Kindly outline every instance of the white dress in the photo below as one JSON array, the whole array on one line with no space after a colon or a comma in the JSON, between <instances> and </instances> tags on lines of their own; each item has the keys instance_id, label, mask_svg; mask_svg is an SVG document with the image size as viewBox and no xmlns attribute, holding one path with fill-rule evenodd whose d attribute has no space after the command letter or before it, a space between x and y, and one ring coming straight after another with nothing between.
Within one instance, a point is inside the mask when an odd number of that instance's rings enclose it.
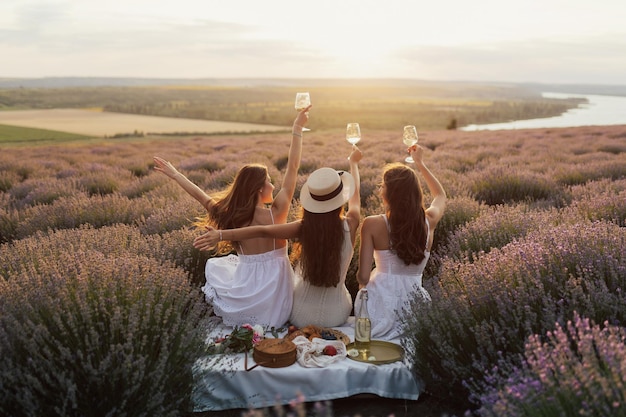
<instances>
[{"instance_id":1,"label":"white dress","mask_svg":"<svg viewBox=\"0 0 626 417\"><path fill-rule=\"evenodd\" d=\"M371 322L371 338L379 340L390 340L400 338L403 332L400 316L405 308L409 308L409 303L418 294L422 296L424 300L430 301L431 297L427 291L422 285L422 275L430 255L429 251L424 252L425 257L419 265L413 264L407 265L391 250L374 250L375 267L370 274L370 279L366 287L368 291L367 307ZM361 304L360 291L356 297L354 310L357 315ZM386 223L389 231L389 226L386 216L382 214ZM428 235L430 230L427 218Z\"/></svg>"},{"instance_id":2,"label":"white dress","mask_svg":"<svg viewBox=\"0 0 626 417\"><path fill-rule=\"evenodd\" d=\"M288 321L293 303L293 270L288 257L288 246L276 249L274 244L274 250L259 254L247 255L241 253L237 255L232 254L222 257L211 258L207 260L205 268L206 283L202 288L207 302L213 306L215 314L223 319L224 324L231 326L240 326L244 324L259 325L266 327L281 327Z\"/></svg>"},{"instance_id":3,"label":"white dress","mask_svg":"<svg viewBox=\"0 0 626 417\"><path fill-rule=\"evenodd\" d=\"M299 328L310 324L325 327L336 327L346 323L352 310L352 298L345 284L346 275L354 252L354 248L351 242L349 225L344 218L344 240L342 249L340 282L334 287L320 287L311 285L308 281L303 280L300 271L295 270L294 301L290 322Z\"/></svg>"}]
</instances>

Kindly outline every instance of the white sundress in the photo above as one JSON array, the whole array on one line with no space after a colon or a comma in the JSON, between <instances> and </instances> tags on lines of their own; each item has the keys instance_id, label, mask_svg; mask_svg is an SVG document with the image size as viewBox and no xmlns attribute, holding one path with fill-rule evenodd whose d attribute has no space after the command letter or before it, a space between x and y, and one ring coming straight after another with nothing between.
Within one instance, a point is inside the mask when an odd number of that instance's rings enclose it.
<instances>
[{"instance_id":1,"label":"white sundress","mask_svg":"<svg viewBox=\"0 0 626 417\"><path fill-rule=\"evenodd\" d=\"M422 275L430 255L430 251L424 251L425 257L419 265L413 264L407 265L391 250L374 250L375 267L370 274L370 279L366 287L368 291L367 307L371 322L371 338L379 340L392 340L401 337L403 332L402 323L399 315L404 309L409 307L409 302L419 293L424 299L430 302L431 298L427 290L422 285ZM356 296L354 312L359 312L361 302L360 293ZM429 221L426 218L427 232L428 240L430 233ZM389 225L386 215L382 215L386 223L389 231Z\"/></svg>"},{"instance_id":2,"label":"white sundress","mask_svg":"<svg viewBox=\"0 0 626 417\"><path fill-rule=\"evenodd\" d=\"M288 320L292 309L294 285L293 270L288 257L288 250L287 246L277 249L274 240L274 250L259 254L247 255L241 253L237 255L232 254L222 257L211 258L207 260L205 268L206 283L202 288L206 301L212 305L216 315L221 317L225 326L240 326L244 324L259 325L266 327L282 327Z\"/></svg>"}]
</instances>

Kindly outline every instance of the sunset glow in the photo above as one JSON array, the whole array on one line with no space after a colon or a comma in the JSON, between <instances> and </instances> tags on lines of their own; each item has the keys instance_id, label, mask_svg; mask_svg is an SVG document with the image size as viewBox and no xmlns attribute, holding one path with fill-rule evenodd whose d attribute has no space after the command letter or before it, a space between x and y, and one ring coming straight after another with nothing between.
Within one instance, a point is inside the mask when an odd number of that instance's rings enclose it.
<instances>
[{"instance_id":1,"label":"sunset glow","mask_svg":"<svg viewBox=\"0 0 626 417\"><path fill-rule=\"evenodd\" d=\"M4 58L0 77L98 76L184 78L263 77L349 78L354 77L446 79L488 81L591 83L626 84L626 4L621 0L605 0L601 2L550 0L539 2L520 2L443 0L439 2L351 0L340 1L326 0L311 2L234 0L229 2L189 0L173 2L138 0L101 2L93 0L64 0L52 3L46 0L4 0L0 6L0 53Z\"/></svg>"}]
</instances>

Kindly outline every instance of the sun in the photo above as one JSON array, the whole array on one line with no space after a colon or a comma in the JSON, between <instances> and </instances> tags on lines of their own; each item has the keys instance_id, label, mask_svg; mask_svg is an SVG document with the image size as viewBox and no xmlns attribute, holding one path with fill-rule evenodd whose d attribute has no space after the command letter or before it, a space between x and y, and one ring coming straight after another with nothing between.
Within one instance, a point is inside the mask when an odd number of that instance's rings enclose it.
<instances>
[{"instance_id":1,"label":"sun","mask_svg":"<svg viewBox=\"0 0 626 417\"><path fill-rule=\"evenodd\" d=\"M336 71L339 71L347 77L377 77L381 72L387 72L397 47L397 43L383 34L359 30L354 31L341 27L331 27L326 28L310 40L312 47L320 52Z\"/></svg>"}]
</instances>

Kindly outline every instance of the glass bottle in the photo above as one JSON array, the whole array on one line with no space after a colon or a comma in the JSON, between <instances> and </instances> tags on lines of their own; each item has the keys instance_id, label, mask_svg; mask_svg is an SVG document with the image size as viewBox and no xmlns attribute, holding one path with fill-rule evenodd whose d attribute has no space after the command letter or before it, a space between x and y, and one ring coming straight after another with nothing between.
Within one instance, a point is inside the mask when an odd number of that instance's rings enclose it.
<instances>
[{"instance_id":1,"label":"glass bottle","mask_svg":"<svg viewBox=\"0 0 626 417\"><path fill-rule=\"evenodd\" d=\"M355 348L363 355L369 353L371 337L371 323L368 312L367 306L368 294L367 289L361 289L360 296L361 302L355 326Z\"/></svg>"}]
</instances>

